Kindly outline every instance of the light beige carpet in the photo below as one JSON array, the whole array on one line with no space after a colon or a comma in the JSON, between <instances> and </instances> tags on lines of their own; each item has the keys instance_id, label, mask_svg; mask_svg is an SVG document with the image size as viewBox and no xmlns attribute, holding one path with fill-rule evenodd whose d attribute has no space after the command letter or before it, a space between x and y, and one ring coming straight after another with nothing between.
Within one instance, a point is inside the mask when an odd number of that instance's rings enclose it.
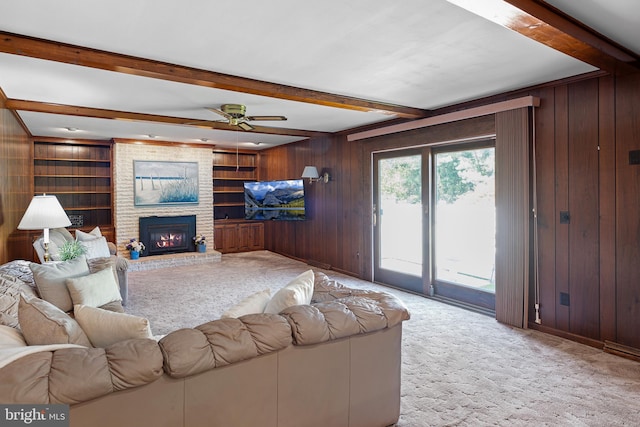
<instances>
[{"instance_id":1,"label":"light beige carpet","mask_svg":"<svg viewBox=\"0 0 640 427\"><path fill-rule=\"evenodd\" d=\"M404 323L401 415L398 427L443 426L640 426L640 364L587 346L535 331L515 329L499 323L490 317L333 272L314 268L351 287L385 290L400 297L409 308L412 318ZM130 273L130 297L127 312L150 318L154 334L163 334L180 327L191 327L219 317L225 310L247 295L266 288L276 290L298 274L310 268L305 264L265 251L224 255L219 263Z\"/></svg>"}]
</instances>

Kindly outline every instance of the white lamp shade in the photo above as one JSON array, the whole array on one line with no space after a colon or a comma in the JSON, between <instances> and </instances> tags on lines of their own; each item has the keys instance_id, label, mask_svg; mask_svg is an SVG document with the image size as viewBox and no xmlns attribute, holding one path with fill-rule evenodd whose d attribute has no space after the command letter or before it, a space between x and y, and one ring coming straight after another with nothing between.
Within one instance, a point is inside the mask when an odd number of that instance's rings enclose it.
<instances>
[{"instance_id":1,"label":"white lamp shade","mask_svg":"<svg viewBox=\"0 0 640 427\"><path fill-rule=\"evenodd\" d=\"M304 178L312 178L314 179L319 177L318 171L316 167L314 166L305 166L301 177Z\"/></svg>"},{"instance_id":2,"label":"white lamp shade","mask_svg":"<svg viewBox=\"0 0 640 427\"><path fill-rule=\"evenodd\" d=\"M34 196L17 228L21 230L33 230L51 228L67 227L71 225L70 220L55 195L40 195Z\"/></svg>"}]
</instances>

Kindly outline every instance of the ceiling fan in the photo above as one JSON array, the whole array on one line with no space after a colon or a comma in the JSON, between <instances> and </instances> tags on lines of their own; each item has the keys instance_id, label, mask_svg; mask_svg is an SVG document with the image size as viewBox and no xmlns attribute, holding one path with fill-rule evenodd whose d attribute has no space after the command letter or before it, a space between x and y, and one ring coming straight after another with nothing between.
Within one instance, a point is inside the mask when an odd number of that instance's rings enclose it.
<instances>
[{"instance_id":1,"label":"ceiling fan","mask_svg":"<svg viewBox=\"0 0 640 427\"><path fill-rule=\"evenodd\" d=\"M220 109L209 108L207 109L225 118L231 126L237 126L243 130L248 131L255 129L247 122L251 121L284 121L288 119L284 116L246 116L246 106L239 104L223 104Z\"/></svg>"}]
</instances>

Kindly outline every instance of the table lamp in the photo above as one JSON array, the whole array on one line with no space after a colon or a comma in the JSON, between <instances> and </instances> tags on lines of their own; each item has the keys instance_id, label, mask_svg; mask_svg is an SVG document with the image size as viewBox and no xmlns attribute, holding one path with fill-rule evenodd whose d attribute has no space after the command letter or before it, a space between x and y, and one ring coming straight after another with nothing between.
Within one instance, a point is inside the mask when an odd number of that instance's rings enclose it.
<instances>
[{"instance_id":1,"label":"table lamp","mask_svg":"<svg viewBox=\"0 0 640 427\"><path fill-rule=\"evenodd\" d=\"M34 230L43 229L43 235L44 257L45 262L50 260L48 251L49 241L49 229L52 228L66 227L71 225L70 220L58 200L56 196L43 194L34 196L29 205L17 228L21 230Z\"/></svg>"}]
</instances>

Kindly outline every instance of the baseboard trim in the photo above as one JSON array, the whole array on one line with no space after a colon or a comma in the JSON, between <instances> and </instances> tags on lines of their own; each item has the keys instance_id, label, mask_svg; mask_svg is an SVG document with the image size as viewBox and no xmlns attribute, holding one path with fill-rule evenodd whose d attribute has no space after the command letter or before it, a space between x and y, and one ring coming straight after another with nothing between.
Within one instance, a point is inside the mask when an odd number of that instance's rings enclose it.
<instances>
[{"instance_id":1,"label":"baseboard trim","mask_svg":"<svg viewBox=\"0 0 640 427\"><path fill-rule=\"evenodd\" d=\"M603 350L608 353L609 353L623 357L636 361L640 361L640 349L635 348L609 341L605 341Z\"/></svg>"}]
</instances>

